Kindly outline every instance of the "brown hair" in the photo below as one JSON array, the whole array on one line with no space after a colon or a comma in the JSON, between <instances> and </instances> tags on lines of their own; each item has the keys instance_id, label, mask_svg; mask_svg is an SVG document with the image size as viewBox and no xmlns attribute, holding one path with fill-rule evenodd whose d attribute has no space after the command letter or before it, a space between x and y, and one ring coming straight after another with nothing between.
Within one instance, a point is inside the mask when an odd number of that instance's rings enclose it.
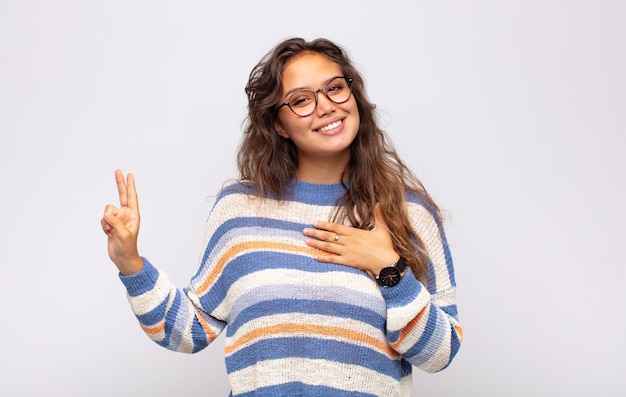
<instances>
[{"instance_id":1,"label":"brown hair","mask_svg":"<svg viewBox=\"0 0 626 397\"><path fill-rule=\"evenodd\" d=\"M351 146L351 158L344 172L342 180L350 181L344 186L346 191L337 203L338 209L331 220L335 222L347 221L355 227L370 229L374 224L374 207L378 202L382 214L389 228L395 249L412 269L416 276L423 280L426 276L425 272L428 256L419 237L410 224L406 207L406 191L414 192L426 208L440 217L440 211L422 184L399 157L384 131L378 126L374 104L369 101L365 91L363 79L343 49L327 39L318 39L308 42L300 38L292 38L282 42L264 56L252 70L245 90L248 98L248 115L245 122L243 139L238 152L238 165L241 179L250 181L258 196L284 199L286 186L295 176L298 163L297 151L293 142L278 135L275 128L277 117L276 109L282 93L282 73L287 62L293 57L304 52L315 52L321 54L337 64L344 76L353 78L351 86L360 116L360 128Z\"/></svg>"}]
</instances>

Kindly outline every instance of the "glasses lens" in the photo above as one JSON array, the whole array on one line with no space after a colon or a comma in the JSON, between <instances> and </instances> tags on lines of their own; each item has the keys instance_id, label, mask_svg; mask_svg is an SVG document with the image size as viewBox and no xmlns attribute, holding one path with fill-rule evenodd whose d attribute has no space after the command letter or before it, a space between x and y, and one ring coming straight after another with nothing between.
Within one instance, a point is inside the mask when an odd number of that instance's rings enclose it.
<instances>
[{"instance_id":1,"label":"glasses lens","mask_svg":"<svg viewBox=\"0 0 626 397\"><path fill-rule=\"evenodd\" d=\"M330 81L329 81L325 87L325 91L330 99L337 103L342 103L348 100L351 94L350 86L344 77L338 77Z\"/></svg>"},{"instance_id":2,"label":"glasses lens","mask_svg":"<svg viewBox=\"0 0 626 397\"><path fill-rule=\"evenodd\" d=\"M308 90L301 90L296 92L289 98L289 106L297 115L304 116L311 114L314 110L316 105L315 95L312 91Z\"/></svg>"}]
</instances>

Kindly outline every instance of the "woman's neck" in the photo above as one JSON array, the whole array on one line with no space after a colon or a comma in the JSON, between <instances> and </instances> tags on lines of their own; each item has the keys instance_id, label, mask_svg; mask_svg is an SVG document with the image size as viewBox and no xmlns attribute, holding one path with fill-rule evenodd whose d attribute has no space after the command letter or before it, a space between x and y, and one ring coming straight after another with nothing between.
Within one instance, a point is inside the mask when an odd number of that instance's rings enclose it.
<instances>
[{"instance_id":1,"label":"woman's neck","mask_svg":"<svg viewBox=\"0 0 626 397\"><path fill-rule=\"evenodd\" d=\"M300 159L296 172L296 179L300 180L304 182L323 184L332 184L342 182L345 170L349 160L349 158L343 159L332 161L328 159L322 159L315 161L304 161Z\"/></svg>"},{"instance_id":2,"label":"woman's neck","mask_svg":"<svg viewBox=\"0 0 626 397\"><path fill-rule=\"evenodd\" d=\"M320 184L333 184L341 182L345 167L340 168L328 167L299 167L296 171L296 179L305 182Z\"/></svg>"}]
</instances>

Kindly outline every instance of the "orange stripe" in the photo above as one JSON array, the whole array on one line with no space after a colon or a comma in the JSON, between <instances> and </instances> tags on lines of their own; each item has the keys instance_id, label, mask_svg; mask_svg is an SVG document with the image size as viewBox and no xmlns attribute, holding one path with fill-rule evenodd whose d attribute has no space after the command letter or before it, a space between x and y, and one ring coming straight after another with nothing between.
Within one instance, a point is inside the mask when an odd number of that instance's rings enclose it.
<instances>
[{"instance_id":1,"label":"orange stripe","mask_svg":"<svg viewBox=\"0 0 626 397\"><path fill-rule=\"evenodd\" d=\"M392 344L393 349L398 349L401 344L406 337L417 325L421 318L424 314L428 307L427 305L426 307L421 310L415 318L408 323L406 327L402 330L396 343Z\"/></svg>"},{"instance_id":2,"label":"orange stripe","mask_svg":"<svg viewBox=\"0 0 626 397\"><path fill-rule=\"evenodd\" d=\"M211 343L214 339L215 339L217 335L215 334L208 323L204 318L199 315L196 315L196 317L203 328L205 332L209 337Z\"/></svg>"},{"instance_id":3,"label":"orange stripe","mask_svg":"<svg viewBox=\"0 0 626 397\"><path fill-rule=\"evenodd\" d=\"M367 344L380 351L385 352L388 356L395 357L399 357L398 353L391 349L389 345L383 341L359 332L337 327L300 324L280 324L254 330L244 335L238 339L232 344L225 347L225 353L229 354L241 347L241 346L259 338L279 334L293 334L316 335L341 338Z\"/></svg>"},{"instance_id":4,"label":"orange stripe","mask_svg":"<svg viewBox=\"0 0 626 397\"><path fill-rule=\"evenodd\" d=\"M206 279L197 289L198 295L202 295L206 292L219 276L222 272L227 262L237 255L244 251L251 250L260 250L264 249L279 250L306 254L312 256L317 251L312 248L296 246L291 244L259 241L255 241L251 242L246 242L237 244L232 247L221 257L211 273L210 273Z\"/></svg>"},{"instance_id":5,"label":"orange stripe","mask_svg":"<svg viewBox=\"0 0 626 397\"><path fill-rule=\"evenodd\" d=\"M459 335L462 340L463 338L463 329L460 325L454 324L454 327L456 331Z\"/></svg>"},{"instance_id":6,"label":"orange stripe","mask_svg":"<svg viewBox=\"0 0 626 397\"><path fill-rule=\"evenodd\" d=\"M158 324L150 327L146 326L140 324L141 328L143 329L145 333L149 334L154 335L158 334L164 331L165 324L164 320ZM196 316L205 331L208 335L211 342L215 339L217 335L213 332L208 323L200 316Z\"/></svg>"},{"instance_id":7,"label":"orange stripe","mask_svg":"<svg viewBox=\"0 0 626 397\"><path fill-rule=\"evenodd\" d=\"M164 331L165 324L163 321L152 327L145 326L140 324L141 328L143 329L145 333L154 335L160 333Z\"/></svg>"}]
</instances>

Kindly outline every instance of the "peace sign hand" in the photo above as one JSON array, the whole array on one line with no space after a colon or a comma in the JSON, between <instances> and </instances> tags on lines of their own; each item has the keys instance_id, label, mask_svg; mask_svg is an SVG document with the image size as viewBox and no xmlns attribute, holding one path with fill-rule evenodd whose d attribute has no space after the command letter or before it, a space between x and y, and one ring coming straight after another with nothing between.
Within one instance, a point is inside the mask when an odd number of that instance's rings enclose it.
<instances>
[{"instance_id":1,"label":"peace sign hand","mask_svg":"<svg viewBox=\"0 0 626 397\"><path fill-rule=\"evenodd\" d=\"M143 266L143 259L139 256L137 248L137 241L140 223L140 218L136 188L133 174L128 174L125 182L124 176L120 170L115 170L115 177L119 194L120 206L119 208L109 204L105 207L104 215L101 221L101 225L103 230L108 237L108 253L110 258L115 264L123 275L129 275L139 272Z\"/></svg>"},{"instance_id":2,"label":"peace sign hand","mask_svg":"<svg viewBox=\"0 0 626 397\"><path fill-rule=\"evenodd\" d=\"M371 230L364 230L335 223L318 221L313 224L314 228L307 228L302 232L307 236L312 238L306 240L306 244L323 252L314 257L317 261L334 263L352 267L368 272L372 276L378 275L381 269L396 263L399 259L400 255L395 251L389 230L381 214L378 204L374 209L375 221L375 227Z\"/></svg>"}]
</instances>

